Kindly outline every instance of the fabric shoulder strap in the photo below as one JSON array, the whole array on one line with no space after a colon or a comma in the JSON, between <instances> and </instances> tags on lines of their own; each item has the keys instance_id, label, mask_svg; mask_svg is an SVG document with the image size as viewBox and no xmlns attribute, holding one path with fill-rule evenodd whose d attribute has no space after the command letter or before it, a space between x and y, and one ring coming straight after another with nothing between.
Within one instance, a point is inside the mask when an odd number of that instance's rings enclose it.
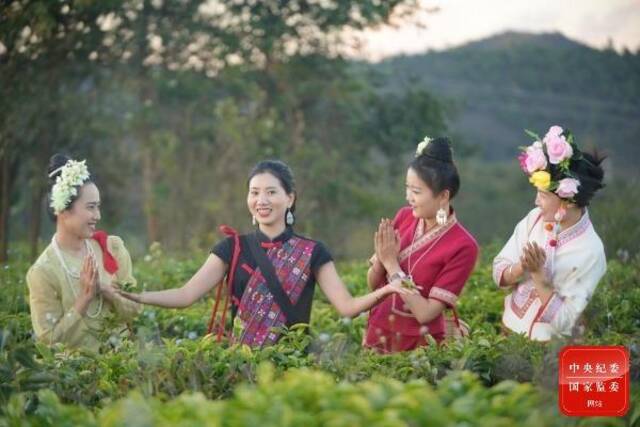
<instances>
[{"instance_id":1,"label":"fabric shoulder strap","mask_svg":"<svg viewBox=\"0 0 640 427\"><path fill-rule=\"evenodd\" d=\"M290 299L285 292L273 266L273 265L261 247L254 233L247 236L248 246L266 282L266 285L273 297L285 315L286 319L286 325L289 326L300 322Z\"/></svg>"},{"instance_id":2,"label":"fabric shoulder strap","mask_svg":"<svg viewBox=\"0 0 640 427\"><path fill-rule=\"evenodd\" d=\"M208 334L211 334L216 326L215 324L216 316L221 301L224 297L221 319L217 326L217 340L221 341L226 323L225 322L229 301L233 296L233 289L234 277L241 249L240 246L240 237L236 230L226 225L222 225L218 228L224 235L233 238L234 242L231 262L226 274L226 278L217 285L217 290L214 304L208 327ZM223 295L224 282L226 285L226 290Z\"/></svg>"}]
</instances>

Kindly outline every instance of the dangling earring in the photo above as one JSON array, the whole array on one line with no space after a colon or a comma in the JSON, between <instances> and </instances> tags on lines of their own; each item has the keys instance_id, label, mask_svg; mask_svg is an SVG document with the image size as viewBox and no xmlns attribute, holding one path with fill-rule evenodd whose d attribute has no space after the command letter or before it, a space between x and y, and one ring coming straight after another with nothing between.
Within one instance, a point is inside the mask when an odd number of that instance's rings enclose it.
<instances>
[{"instance_id":1,"label":"dangling earring","mask_svg":"<svg viewBox=\"0 0 640 427\"><path fill-rule=\"evenodd\" d=\"M554 248L558 245L558 236L560 232L560 228L561 228L560 224L566 215L566 208L562 204L556 212L554 216L555 223L552 228L552 235L549 241L549 245Z\"/></svg>"},{"instance_id":2,"label":"dangling earring","mask_svg":"<svg viewBox=\"0 0 640 427\"><path fill-rule=\"evenodd\" d=\"M287 208L287 211L285 219L286 220L286 224L289 226L293 225L295 221L294 215L293 214L289 208Z\"/></svg>"},{"instance_id":3,"label":"dangling earring","mask_svg":"<svg viewBox=\"0 0 640 427\"><path fill-rule=\"evenodd\" d=\"M252 216L252 225L255 226L256 226L257 222L256 217L254 216Z\"/></svg>"},{"instance_id":4,"label":"dangling earring","mask_svg":"<svg viewBox=\"0 0 640 427\"><path fill-rule=\"evenodd\" d=\"M437 211L436 220L437 224L440 225L444 225L447 221L448 216L446 211L442 208L441 208Z\"/></svg>"}]
</instances>

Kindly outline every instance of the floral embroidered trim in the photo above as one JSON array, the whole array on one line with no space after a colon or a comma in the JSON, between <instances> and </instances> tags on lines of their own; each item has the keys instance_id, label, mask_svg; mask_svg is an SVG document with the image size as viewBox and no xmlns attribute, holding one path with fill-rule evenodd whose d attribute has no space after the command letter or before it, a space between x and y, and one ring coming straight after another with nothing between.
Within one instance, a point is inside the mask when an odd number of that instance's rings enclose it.
<instances>
[{"instance_id":1,"label":"floral embroidered trim","mask_svg":"<svg viewBox=\"0 0 640 427\"><path fill-rule=\"evenodd\" d=\"M457 295L445 289L433 286L429 293L429 298L433 298L438 300L451 306L455 306L457 301L458 297Z\"/></svg>"},{"instance_id":2,"label":"floral embroidered trim","mask_svg":"<svg viewBox=\"0 0 640 427\"><path fill-rule=\"evenodd\" d=\"M580 220L572 227L559 234L558 239L558 246L561 246L567 243L585 233L591 225L591 222L589 216L588 211L585 211Z\"/></svg>"},{"instance_id":3,"label":"floral embroidered trim","mask_svg":"<svg viewBox=\"0 0 640 427\"><path fill-rule=\"evenodd\" d=\"M497 286L500 287L500 282L504 272L508 267L512 265L511 261L505 258L495 258L493 265L493 269L492 276L493 274L493 279Z\"/></svg>"},{"instance_id":4,"label":"floral embroidered trim","mask_svg":"<svg viewBox=\"0 0 640 427\"><path fill-rule=\"evenodd\" d=\"M535 289L531 284L530 280L520 285L511 293L510 304L510 308L517 317L521 319L525 316L532 304L538 299L538 295Z\"/></svg>"},{"instance_id":5,"label":"floral embroidered trim","mask_svg":"<svg viewBox=\"0 0 640 427\"><path fill-rule=\"evenodd\" d=\"M421 236L411 245L403 249L398 255L399 262L403 262L414 252L422 248L450 230L457 222L455 214L454 212L453 214L449 215L447 222L441 226L436 226L426 233ZM424 224L420 220L416 228ZM420 231L420 229L413 231Z\"/></svg>"},{"instance_id":6,"label":"floral embroidered trim","mask_svg":"<svg viewBox=\"0 0 640 427\"><path fill-rule=\"evenodd\" d=\"M561 307L564 301L564 299L554 292L549 300L545 306L538 320L540 322L546 323L550 323L553 319Z\"/></svg>"}]
</instances>

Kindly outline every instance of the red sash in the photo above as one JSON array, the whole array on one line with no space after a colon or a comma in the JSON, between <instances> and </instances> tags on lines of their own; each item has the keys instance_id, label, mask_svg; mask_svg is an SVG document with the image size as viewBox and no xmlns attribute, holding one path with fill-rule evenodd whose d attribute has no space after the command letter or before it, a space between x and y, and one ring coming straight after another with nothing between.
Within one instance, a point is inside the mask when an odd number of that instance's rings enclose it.
<instances>
[{"instance_id":1,"label":"red sash","mask_svg":"<svg viewBox=\"0 0 640 427\"><path fill-rule=\"evenodd\" d=\"M108 249L107 244L108 234L104 231L98 230L94 232L92 237L99 245L102 251L103 255L103 264L105 269L109 274L113 274L117 272L119 267L117 261Z\"/></svg>"}]
</instances>

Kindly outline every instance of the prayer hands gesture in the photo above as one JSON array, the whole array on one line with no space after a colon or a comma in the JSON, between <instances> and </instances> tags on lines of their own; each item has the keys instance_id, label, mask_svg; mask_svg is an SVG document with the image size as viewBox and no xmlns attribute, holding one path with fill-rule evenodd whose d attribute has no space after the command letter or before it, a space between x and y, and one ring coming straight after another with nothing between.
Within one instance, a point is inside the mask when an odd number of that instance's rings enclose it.
<instances>
[{"instance_id":1,"label":"prayer hands gesture","mask_svg":"<svg viewBox=\"0 0 640 427\"><path fill-rule=\"evenodd\" d=\"M98 269L96 261L93 257L88 255L84 259L79 279L81 291L76 300L75 307L80 314L84 314L90 303L96 295L99 289L98 278Z\"/></svg>"},{"instance_id":2,"label":"prayer hands gesture","mask_svg":"<svg viewBox=\"0 0 640 427\"><path fill-rule=\"evenodd\" d=\"M392 266L398 262L398 256L400 249L400 237L398 232L394 229L390 220L383 218L379 225L378 231L374 233L374 246L377 260L380 261L387 270Z\"/></svg>"},{"instance_id":3,"label":"prayer hands gesture","mask_svg":"<svg viewBox=\"0 0 640 427\"><path fill-rule=\"evenodd\" d=\"M523 253L520 258L521 264L524 270L529 272L532 275L536 275L544 273L544 267L546 260L546 255L544 251L537 243L533 242L528 242L524 248Z\"/></svg>"}]
</instances>

